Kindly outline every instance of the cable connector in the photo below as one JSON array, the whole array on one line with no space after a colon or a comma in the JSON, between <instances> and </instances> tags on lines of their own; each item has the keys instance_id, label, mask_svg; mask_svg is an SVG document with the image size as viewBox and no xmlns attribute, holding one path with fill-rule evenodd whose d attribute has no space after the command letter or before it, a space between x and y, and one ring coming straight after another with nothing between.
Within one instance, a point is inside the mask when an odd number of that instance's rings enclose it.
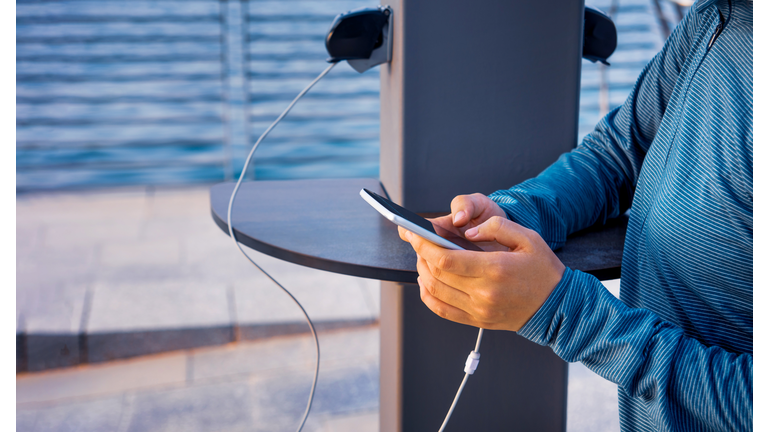
<instances>
[{"instance_id":1,"label":"cable connector","mask_svg":"<svg viewBox=\"0 0 768 432\"><path fill-rule=\"evenodd\" d=\"M464 371L467 375L468 374L472 375L475 371L479 363L480 353L475 351L471 351L466 361Z\"/></svg>"}]
</instances>

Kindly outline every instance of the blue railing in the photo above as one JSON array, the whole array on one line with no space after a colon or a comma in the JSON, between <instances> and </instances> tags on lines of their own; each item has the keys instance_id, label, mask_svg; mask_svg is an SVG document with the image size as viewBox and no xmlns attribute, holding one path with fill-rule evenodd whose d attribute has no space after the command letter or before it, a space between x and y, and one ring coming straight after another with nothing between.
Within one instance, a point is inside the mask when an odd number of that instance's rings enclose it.
<instances>
[{"instance_id":1,"label":"blue railing","mask_svg":"<svg viewBox=\"0 0 768 432\"><path fill-rule=\"evenodd\" d=\"M22 0L17 2L17 155L17 191L135 185L210 183L237 176L251 144L308 82L325 68L324 36L336 13L377 3L364 0L145 0ZM379 96L378 67L361 75L343 63L321 81L274 131L258 151L251 178L285 178L378 176ZM663 44L665 28L673 28L683 13L670 3L656 0L597 0L588 2L615 17L620 40L609 67L583 62L579 135L586 135L606 111L624 101L641 69Z\"/></svg>"},{"instance_id":2,"label":"blue railing","mask_svg":"<svg viewBox=\"0 0 768 432\"><path fill-rule=\"evenodd\" d=\"M362 1L258 1L164 0L158 1L94 0L88 1L17 1L17 191L139 184L179 184L221 181L238 173L251 139L261 133L297 93L326 66L323 37L336 13L369 4ZM314 90L276 130L257 155L255 174L261 178L378 175L378 72L360 75L348 68L339 67Z\"/></svg>"}]
</instances>

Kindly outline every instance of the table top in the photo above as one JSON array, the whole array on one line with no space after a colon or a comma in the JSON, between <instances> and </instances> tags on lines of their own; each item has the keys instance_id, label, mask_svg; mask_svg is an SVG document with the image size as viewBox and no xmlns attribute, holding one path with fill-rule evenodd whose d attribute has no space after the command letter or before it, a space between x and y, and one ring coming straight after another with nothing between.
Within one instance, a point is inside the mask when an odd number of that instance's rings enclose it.
<instances>
[{"instance_id":1,"label":"table top","mask_svg":"<svg viewBox=\"0 0 768 432\"><path fill-rule=\"evenodd\" d=\"M415 251L398 237L396 226L381 216L358 195L363 187L386 196L378 179L362 178L335 179L257 181L242 184L233 208L233 223L237 239L243 244L255 250L283 260L314 268L353 276L398 282L415 283L417 276ZM564 247L555 252L566 266L592 274L602 280L619 278L624 239L628 217L624 215L603 227L594 227L569 237ZM214 221L227 234L227 209L234 182L216 184L211 190L211 211Z\"/></svg>"}]
</instances>

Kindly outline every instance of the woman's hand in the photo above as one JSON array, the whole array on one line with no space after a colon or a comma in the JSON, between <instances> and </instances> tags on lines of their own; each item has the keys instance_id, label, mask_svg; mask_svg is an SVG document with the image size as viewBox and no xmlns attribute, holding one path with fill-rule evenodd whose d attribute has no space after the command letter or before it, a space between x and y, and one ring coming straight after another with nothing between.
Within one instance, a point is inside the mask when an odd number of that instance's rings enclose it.
<instances>
[{"instance_id":1,"label":"woman's hand","mask_svg":"<svg viewBox=\"0 0 768 432\"><path fill-rule=\"evenodd\" d=\"M449 320L487 329L501 329L517 331L536 313L562 278L565 267L536 232L525 228L498 215L494 215L478 225L464 230L466 238L474 242L485 242L498 245L505 250L482 252L449 250L436 245L401 228L401 237L410 242L418 256L417 268L422 301L436 314ZM468 221L454 216L454 220L471 222L485 213L474 208Z\"/></svg>"},{"instance_id":2,"label":"woman's hand","mask_svg":"<svg viewBox=\"0 0 768 432\"><path fill-rule=\"evenodd\" d=\"M438 218L430 219L430 222L458 235L463 237L466 230L476 227L494 216L506 218L505 212L493 201L483 194L476 193L469 195L461 195L454 198L451 203L451 214ZM478 246L487 251L494 250L507 250L507 247L500 245L495 242L478 242ZM408 240L404 237L405 229L399 228L400 238L406 241Z\"/></svg>"}]
</instances>

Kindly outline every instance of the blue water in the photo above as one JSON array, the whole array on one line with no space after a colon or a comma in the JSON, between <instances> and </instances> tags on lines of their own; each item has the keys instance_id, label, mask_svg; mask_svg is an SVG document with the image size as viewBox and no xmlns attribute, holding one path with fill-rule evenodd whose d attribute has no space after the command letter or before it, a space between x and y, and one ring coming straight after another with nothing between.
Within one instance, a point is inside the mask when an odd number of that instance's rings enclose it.
<instances>
[{"instance_id":1,"label":"blue water","mask_svg":"<svg viewBox=\"0 0 768 432\"><path fill-rule=\"evenodd\" d=\"M103 1L17 2L17 191L100 187L113 185L209 183L237 176L251 142L274 120L296 94L327 66L323 39L335 14L369 4L363 1L267 1L235 2L166 0L162 1ZM360 75L343 63L317 85L260 147L255 163L256 178L378 176L378 69Z\"/></svg>"},{"instance_id":2,"label":"blue water","mask_svg":"<svg viewBox=\"0 0 768 432\"><path fill-rule=\"evenodd\" d=\"M250 145L302 88L327 66L323 39L335 14L359 7L376 5L367 1L272 0L251 2L202 0L130 1L124 0L46 1L17 1L17 154L17 191L129 185L211 183L237 176ZM379 68L360 75L343 62L319 83L260 147L251 176L262 179L332 177L377 177L379 141ZM647 0L622 1L615 11L621 39L608 76L596 65L584 61L579 135L589 132L605 110L621 104L640 70L663 43ZM596 5L608 11L612 0L600 0ZM600 90L601 80L608 80L610 93Z\"/></svg>"}]
</instances>

